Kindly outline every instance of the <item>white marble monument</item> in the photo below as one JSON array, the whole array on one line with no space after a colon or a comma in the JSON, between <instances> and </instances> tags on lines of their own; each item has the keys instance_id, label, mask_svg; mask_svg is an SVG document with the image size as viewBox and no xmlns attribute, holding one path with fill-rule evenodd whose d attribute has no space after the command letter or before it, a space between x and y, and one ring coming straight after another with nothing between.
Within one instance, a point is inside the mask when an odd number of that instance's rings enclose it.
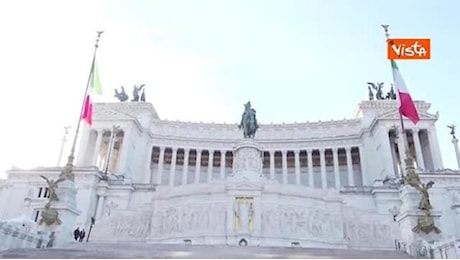
<instances>
[{"instance_id":1,"label":"white marble monument","mask_svg":"<svg viewBox=\"0 0 460 260\"><path fill-rule=\"evenodd\" d=\"M417 216L416 208L419 194L413 189L397 184L406 167L404 160L405 148L395 126L399 125L398 103L394 100L374 100L360 102L352 118L343 120L285 124L260 124L254 139L243 139L241 130L234 124L197 123L161 120L151 103L96 103L92 126L83 129L75 171L76 205L80 212L74 224L88 230L93 216L96 220L90 239L94 241L130 241L153 243L303 247L378 249L394 250L397 245L404 244L407 248L418 241L412 232ZM458 170L444 169L435 124L439 116L429 112L430 104L423 101L415 101L421 119L417 126L405 119L406 137L410 151L414 154L416 171L423 183L435 182L429 192L436 224L441 231L439 240L460 237L460 214L458 198L460 193L460 175ZM63 167L45 167L32 169L13 169L7 172L8 178L0 182L0 219L9 219L20 215L24 208L22 201L30 189L34 190L29 218L37 222L46 200L46 188L39 175L57 178Z\"/></svg>"}]
</instances>

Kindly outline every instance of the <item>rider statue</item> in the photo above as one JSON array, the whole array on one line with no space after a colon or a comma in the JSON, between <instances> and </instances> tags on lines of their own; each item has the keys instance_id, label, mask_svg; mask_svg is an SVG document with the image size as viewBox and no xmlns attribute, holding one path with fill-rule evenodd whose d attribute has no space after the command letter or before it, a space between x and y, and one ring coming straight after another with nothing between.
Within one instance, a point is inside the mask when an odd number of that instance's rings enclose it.
<instances>
[{"instance_id":1,"label":"rider statue","mask_svg":"<svg viewBox=\"0 0 460 260\"><path fill-rule=\"evenodd\" d=\"M244 138L254 138L256 132L259 127L257 122L255 109L252 108L250 102L248 102L243 106L245 106L245 110L242 116L241 122L239 126L240 130L242 127L243 129Z\"/></svg>"}]
</instances>

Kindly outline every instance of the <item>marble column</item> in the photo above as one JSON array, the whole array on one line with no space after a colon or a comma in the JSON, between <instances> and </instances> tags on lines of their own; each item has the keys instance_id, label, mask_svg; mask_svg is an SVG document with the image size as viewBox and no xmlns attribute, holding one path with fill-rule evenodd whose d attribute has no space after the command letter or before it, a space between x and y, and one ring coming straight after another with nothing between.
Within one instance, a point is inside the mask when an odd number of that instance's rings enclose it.
<instances>
[{"instance_id":1,"label":"marble column","mask_svg":"<svg viewBox=\"0 0 460 260\"><path fill-rule=\"evenodd\" d=\"M348 184L349 186L353 186L355 185L354 180L354 176L352 162L351 151L351 147L347 147L345 148L346 152L347 166L348 180Z\"/></svg>"},{"instance_id":2,"label":"marble column","mask_svg":"<svg viewBox=\"0 0 460 260\"><path fill-rule=\"evenodd\" d=\"M274 154L275 156L275 151L269 151L270 157L270 179L273 180L275 179L275 159Z\"/></svg>"},{"instance_id":3,"label":"marble column","mask_svg":"<svg viewBox=\"0 0 460 260\"><path fill-rule=\"evenodd\" d=\"M374 138L368 137L375 140L381 145L381 151L379 159L382 162L383 170L379 172L373 171L368 173L372 183L374 179L383 179L387 176L392 176L397 177L399 170L399 165L397 157L393 157L392 151L396 149L396 143L391 140L390 136L390 132L397 131L394 127L381 127L378 131L378 135L373 137Z\"/></svg>"},{"instance_id":4,"label":"marble column","mask_svg":"<svg viewBox=\"0 0 460 260\"><path fill-rule=\"evenodd\" d=\"M414 146L416 155L416 158L417 168L424 169L425 169L425 165L420 142L419 135L419 129L412 129L412 134L414 142Z\"/></svg>"},{"instance_id":5,"label":"marble column","mask_svg":"<svg viewBox=\"0 0 460 260\"><path fill-rule=\"evenodd\" d=\"M173 187L175 184L176 167L177 155L177 148L172 148L172 155L170 168L169 179L169 186Z\"/></svg>"},{"instance_id":6,"label":"marble column","mask_svg":"<svg viewBox=\"0 0 460 260\"><path fill-rule=\"evenodd\" d=\"M123 136L121 140L121 144L119 155L117 159L118 159L117 172L120 174L124 174L126 170L126 163L128 158L130 141L129 137L130 135L130 130L124 130L123 132Z\"/></svg>"},{"instance_id":7,"label":"marble column","mask_svg":"<svg viewBox=\"0 0 460 260\"><path fill-rule=\"evenodd\" d=\"M102 170L106 172L107 173L110 168L112 160L113 154L113 149L115 141L115 128L114 126L110 132L110 136L109 138L107 147L104 161L103 168Z\"/></svg>"},{"instance_id":8,"label":"marble column","mask_svg":"<svg viewBox=\"0 0 460 260\"><path fill-rule=\"evenodd\" d=\"M324 148L320 148L319 150L320 156L320 161L321 177L321 181L322 189L327 189L327 182L326 169L325 154L325 150Z\"/></svg>"},{"instance_id":9,"label":"marble column","mask_svg":"<svg viewBox=\"0 0 460 260\"><path fill-rule=\"evenodd\" d=\"M396 177L401 176L400 171L400 166L398 162L399 161L396 151L397 139L396 139L392 137L388 139L390 139L391 153L393 161L393 166L394 176Z\"/></svg>"},{"instance_id":10,"label":"marble column","mask_svg":"<svg viewBox=\"0 0 460 260\"><path fill-rule=\"evenodd\" d=\"M104 130L100 129L101 130L97 130L97 137L94 149L93 157L91 163L92 166L95 165L93 166L97 165L97 160L100 153L100 149L102 141L102 137L103 137Z\"/></svg>"},{"instance_id":11,"label":"marble column","mask_svg":"<svg viewBox=\"0 0 460 260\"><path fill-rule=\"evenodd\" d=\"M104 195L98 195L97 210L95 219L98 221L101 220L103 212L104 207L105 197Z\"/></svg>"},{"instance_id":12,"label":"marble column","mask_svg":"<svg viewBox=\"0 0 460 260\"><path fill-rule=\"evenodd\" d=\"M399 132L398 135L398 146L400 161L400 172L403 172L405 176L406 165L405 161L406 155L406 144L405 144L407 137L405 132Z\"/></svg>"},{"instance_id":13,"label":"marble column","mask_svg":"<svg viewBox=\"0 0 460 260\"><path fill-rule=\"evenodd\" d=\"M147 144L147 150L145 154L146 155L144 168L145 174L145 179L148 180L148 183L153 184L154 184L154 177L152 174L152 156L153 148L151 144Z\"/></svg>"},{"instance_id":14,"label":"marble column","mask_svg":"<svg viewBox=\"0 0 460 260\"><path fill-rule=\"evenodd\" d=\"M359 151L360 164L361 168L362 185L364 186L369 184L367 178L367 170L366 161L364 155L364 150L363 145L362 145L358 147Z\"/></svg>"},{"instance_id":15,"label":"marble column","mask_svg":"<svg viewBox=\"0 0 460 260\"><path fill-rule=\"evenodd\" d=\"M75 165L78 166L86 166L85 163L89 143L91 130L89 126L87 124L83 124L82 128L82 132L81 139L80 138L78 153L76 157L76 161ZM67 162L67 157L65 157L65 161Z\"/></svg>"},{"instance_id":16,"label":"marble column","mask_svg":"<svg viewBox=\"0 0 460 260\"><path fill-rule=\"evenodd\" d=\"M458 167L459 170L460 168L460 152L458 146L458 139L457 139L454 137L453 136L452 142L454 146L454 149L456 156Z\"/></svg>"},{"instance_id":17,"label":"marble column","mask_svg":"<svg viewBox=\"0 0 460 260\"><path fill-rule=\"evenodd\" d=\"M226 158L226 152L225 150L221 150L220 153L220 178L223 179L225 178L225 168L226 164L225 166Z\"/></svg>"},{"instance_id":18,"label":"marble column","mask_svg":"<svg viewBox=\"0 0 460 260\"><path fill-rule=\"evenodd\" d=\"M439 144L436 130L434 126L431 127L427 129L428 133L428 134L430 150L432 154L434 168L435 170L442 169L444 168L441 156Z\"/></svg>"},{"instance_id":19,"label":"marble column","mask_svg":"<svg viewBox=\"0 0 460 260\"><path fill-rule=\"evenodd\" d=\"M339 163L338 158L338 148L334 147L333 149L332 147L333 159L334 174L335 180L335 187L336 189L340 189L341 185L340 180Z\"/></svg>"},{"instance_id":20,"label":"marble column","mask_svg":"<svg viewBox=\"0 0 460 260\"><path fill-rule=\"evenodd\" d=\"M300 185L300 152L299 150L295 150L294 152L295 160L295 181L296 185Z\"/></svg>"},{"instance_id":21,"label":"marble column","mask_svg":"<svg viewBox=\"0 0 460 260\"><path fill-rule=\"evenodd\" d=\"M159 159L158 166L158 172L157 177L158 175L157 184L160 185L162 184L163 166L164 164L164 159L165 147L159 147L160 149Z\"/></svg>"},{"instance_id":22,"label":"marble column","mask_svg":"<svg viewBox=\"0 0 460 260\"><path fill-rule=\"evenodd\" d=\"M287 184L288 183L287 168L287 151L283 150L282 153L282 182L283 184Z\"/></svg>"},{"instance_id":23,"label":"marble column","mask_svg":"<svg viewBox=\"0 0 460 260\"><path fill-rule=\"evenodd\" d=\"M105 200L106 193L108 188L108 184L104 182L102 182L98 184L96 188L97 188L98 201L97 204L96 217L95 215L96 222L101 220L103 215Z\"/></svg>"},{"instance_id":24,"label":"marble column","mask_svg":"<svg viewBox=\"0 0 460 260\"><path fill-rule=\"evenodd\" d=\"M207 183L210 183L212 180L213 164L214 156L214 152L213 150L209 150L208 153L208 170L207 179Z\"/></svg>"},{"instance_id":25,"label":"marble column","mask_svg":"<svg viewBox=\"0 0 460 260\"><path fill-rule=\"evenodd\" d=\"M187 183L188 171L189 159L189 155L190 149L186 148L185 150L184 148L184 159L183 163L182 180L182 185L186 185Z\"/></svg>"},{"instance_id":26,"label":"marble column","mask_svg":"<svg viewBox=\"0 0 460 260\"><path fill-rule=\"evenodd\" d=\"M313 150L311 149L307 149L307 157L308 163L307 161L308 167L308 175L309 183L308 181L309 187L314 188L314 184L313 167L312 154Z\"/></svg>"},{"instance_id":27,"label":"marble column","mask_svg":"<svg viewBox=\"0 0 460 260\"><path fill-rule=\"evenodd\" d=\"M201 167L201 151L202 150L198 149L196 151L196 160L195 171L194 182L195 184L199 183L200 179Z\"/></svg>"}]
</instances>

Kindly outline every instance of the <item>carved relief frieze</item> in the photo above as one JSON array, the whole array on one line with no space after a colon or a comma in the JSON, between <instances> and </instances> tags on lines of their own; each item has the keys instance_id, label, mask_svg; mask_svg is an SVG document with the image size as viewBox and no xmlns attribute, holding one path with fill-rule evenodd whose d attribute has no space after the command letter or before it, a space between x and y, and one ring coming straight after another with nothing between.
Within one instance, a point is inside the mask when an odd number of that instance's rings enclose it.
<instances>
[{"instance_id":1,"label":"carved relief frieze","mask_svg":"<svg viewBox=\"0 0 460 260\"><path fill-rule=\"evenodd\" d=\"M227 213L227 209L220 204L209 204L207 205L184 205L165 208L154 212L152 223L152 236L165 237L169 237L178 236L186 234L206 233L209 234L221 234L225 232Z\"/></svg>"},{"instance_id":2,"label":"carved relief frieze","mask_svg":"<svg viewBox=\"0 0 460 260\"><path fill-rule=\"evenodd\" d=\"M98 240L115 240L122 241L137 240L135 241L144 240L150 233L150 226L151 216L146 212L137 212L115 211L113 214L97 223L96 224L95 229L94 238Z\"/></svg>"},{"instance_id":3,"label":"carved relief frieze","mask_svg":"<svg viewBox=\"0 0 460 260\"><path fill-rule=\"evenodd\" d=\"M276 235L282 234L286 236L303 237L308 237L314 239L333 239L338 237L342 232L340 217L335 213L323 210L319 208L314 208L287 206L283 206L271 207L269 206L264 208L261 214L262 224L262 233L266 235Z\"/></svg>"},{"instance_id":4,"label":"carved relief frieze","mask_svg":"<svg viewBox=\"0 0 460 260\"><path fill-rule=\"evenodd\" d=\"M385 246L391 244L395 239L399 239L400 233L398 226L393 220L391 216L382 215L363 212L354 211L348 213L343 222L343 229L344 239L352 245L375 247Z\"/></svg>"}]
</instances>

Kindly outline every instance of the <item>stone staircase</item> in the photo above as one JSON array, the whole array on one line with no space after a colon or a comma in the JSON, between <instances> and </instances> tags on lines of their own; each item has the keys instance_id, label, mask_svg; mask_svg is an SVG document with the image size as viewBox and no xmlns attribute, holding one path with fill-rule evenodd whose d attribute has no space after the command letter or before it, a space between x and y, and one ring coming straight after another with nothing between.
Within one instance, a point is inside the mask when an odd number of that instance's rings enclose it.
<instances>
[{"instance_id":1,"label":"stone staircase","mask_svg":"<svg viewBox=\"0 0 460 260\"><path fill-rule=\"evenodd\" d=\"M12 249L0 252L0 258L42 259L46 258L51 259L76 259L87 258L106 259L110 258L115 259L124 259L128 258L135 259L157 258L208 259L218 259L225 258L229 259L268 258L281 258L310 259L314 258L343 259L408 259L412 257L402 252L393 251L377 250L337 249L303 248L249 247L221 246L181 245L166 245L139 243L80 243L74 242L58 248L46 249Z\"/></svg>"}]
</instances>

